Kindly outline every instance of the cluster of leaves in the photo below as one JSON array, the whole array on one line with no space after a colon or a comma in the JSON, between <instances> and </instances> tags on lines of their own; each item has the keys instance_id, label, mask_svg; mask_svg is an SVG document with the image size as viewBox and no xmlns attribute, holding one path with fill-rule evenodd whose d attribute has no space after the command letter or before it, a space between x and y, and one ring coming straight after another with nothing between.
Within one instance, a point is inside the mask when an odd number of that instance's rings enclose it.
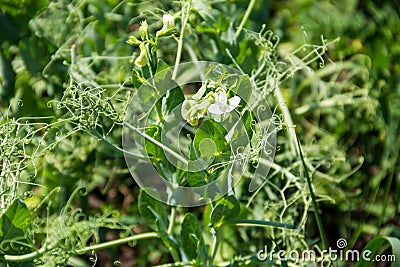
<instances>
[{"instance_id":1,"label":"cluster of leaves","mask_svg":"<svg viewBox=\"0 0 400 267\"><path fill-rule=\"evenodd\" d=\"M398 69L398 43L376 41L375 34L388 41L399 26L399 16L388 2L380 9L371 1L351 1L345 6L329 1L299 1L270 3L266 1L171 1L34 1L23 0L0 2L0 20L6 26L0 37L0 96L2 117L0 123L0 199L0 262L13 266L105 265L119 259L121 264L179 266L254 266L289 263L275 259L271 262L259 262L256 252L267 244L269 249L302 250L312 246L326 248L327 242L321 223L328 224L329 216L341 216L343 223L328 226L339 231L327 240L333 244L339 235L350 238L351 245L355 244L360 233L398 235L395 219L399 206L399 186L393 187L398 166L399 82L394 74ZM275 162L249 163L270 165L272 171L255 192L247 192L254 171L250 166L240 183L226 196L201 208L170 207L159 202L134 185L122 158L121 127L132 93L138 90L144 104L153 106L145 133L159 143L165 117L187 98L187 88L176 87L158 102L152 103L151 95L141 94L139 88L158 73L181 62L207 60L233 66L241 72L240 81L256 85L270 105L276 107L273 118L278 136ZM188 140L188 157L193 160L203 157L213 166L224 165L232 155L226 140L227 132L216 120L199 118L185 133ZM157 142L146 141L145 146L155 168L165 179L194 187L214 181L221 170L185 173L173 166ZM254 131L252 115L249 111L243 115L247 135L254 139L253 149L265 138ZM376 252L384 242L390 242L395 253L399 246L397 238L378 238L368 246ZM342 215L354 210L367 211L360 225ZM237 92L233 82L226 78L229 97L234 97ZM326 43L321 33L331 40L340 35L342 42ZM326 219L321 221L317 203L326 203L321 211ZM317 230L309 216L310 210L316 214ZM124 249L132 255L124 262L122 256ZM86 255L92 262L73 256ZM262 11L269 6L271 18ZM365 180L374 171L363 192ZM77 195L83 184L87 191ZM294 265L306 265L306 262L290 262ZM278 35L265 30L271 26ZM366 137L374 144L366 147ZM304 145L299 148L297 134ZM211 139L216 146L205 145ZM111 254L110 259L102 258L105 254ZM351 31L358 38L348 37ZM365 198L372 199L365 207Z\"/></svg>"},{"instance_id":2,"label":"cluster of leaves","mask_svg":"<svg viewBox=\"0 0 400 267\"><path fill-rule=\"evenodd\" d=\"M330 215L326 222L339 235L347 237L352 245L361 246L373 236L383 234L399 237L398 223L396 218L399 211L399 183L397 175L399 167L399 91L399 80L396 74L399 68L399 50L397 29L400 25L399 7L397 3L386 1L379 4L369 1L353 0L343 5L337 1L295 1L289 4L275 3L272 8L278 11L272 22L277 31L283 28L288 29L279 33L286 46L300 45L305 40L312 43L318 40L321 34L330 39L339 36L341 40L334 49L328 52L330 57L335 63L314 73L307 71L301 72L287 88L286 93L289 107L293 110L300 131L310 139L320 140L320 144L309 148L308 154L320 153L323 146L332 156L332 151L340 151L340 157L346 158L347 162L358 169L350 178L342 177L341 190L342 198L336 198L335 206L327 205L325 208ZM330 223L330 218L343 218L338 222ZM300 103L309 103L302 107Z\"/></svg>"}]
</instances>

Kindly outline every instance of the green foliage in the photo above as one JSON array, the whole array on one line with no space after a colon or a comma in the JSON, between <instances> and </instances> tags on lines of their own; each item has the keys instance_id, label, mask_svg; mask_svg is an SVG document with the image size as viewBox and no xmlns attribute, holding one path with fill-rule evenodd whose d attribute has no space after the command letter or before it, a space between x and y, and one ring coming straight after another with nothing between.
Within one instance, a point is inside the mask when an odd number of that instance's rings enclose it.
<instances>
[{"instance_id":1,"label":"green foliage","mask_svg":"<svg viewBox=\"0 0 400 267\"><path fill-rule=\"evenodd\" d=\"M202 159L211 165L223 162L229 158L230 154L230 150L228 145L225 140L226 130L220 125L210 120L204 120L199 128L197 128L194 138L191 153L191 159ZM213 182L222 170L217 168L214 170L205 170L194 172L188 172L188 182L190 186L195 187L204 185Z\"/></svg>"},{"instance_id":2,"label":"green foliage","mask_svg":"<svg viewBox=\"0 0 400 267\"><path fill-rule=\"evenodd\" d=\"M213 209L211 215L211 224L214 228L218 228L222 226L224 222L234 218L240 213L240 205L236 198L232 195L228 195L220 200Z\"/></svg>"},{"instance_id":3,"label":"green foliage","mask_svg":"<svg viewBox=\"0 0 400 267\"><path fill-rule=\"evenodd\" d=\"M391 248L392 255L397 259L400 255L400 240L396 238L392 237L382 236L378 236L373 239L367 244L363 250L364 251L368 250L371 252L369 257L372 258L377 255L380 249L385 243L389 243ZM359 267L367 266L371 266L370 262L364 259L363 259L359 262L358 262L356 266ZM392 262L391 266L395 266L396 265L396 261Z\"/></svg>"},{"instance_id":4,"label":"green foliage","mask_svg":"<svg viewBox=\"0 0 400 267\"><path fill-rule=\"evenodd\" d=\"M306 40L313 43L319 39L321 34L329 38L340 36L341 40L328 52L332 60L342 60L343 64L336 63L313 74L305 72L302 76L308 77L301 82L289 85L285 97L290 100L290 105L295 106L299 103L311 103L305 109L297 108L294 112L305 119L299 118L303 129L311 129L310 125L318 125L319 131L310 130L310 137L321 141L321 145L327 148L339 145L339 149L328 149L329 153L340 152L352 166L357 166L358 171L342 181L340 197L336 199L336 205L339 209L332 214L332 218L341 218L339 223L326 223L338 231L348 233L351 244L366 243L371 235L384 234L399 237L399 232L390 219L395 217L399 209L399 203L396 197L400 189L393 174L398 168L398 161L399 135L398 121L400 117L398 100L399 92L399 80L397 75L399 50L396 31L400 24L398 3L387 1L378 4L373 1L360 1L354 0L343 4L339 1L311 1L307 4L297 0L289 5L274 5L278 13L272 24L279 28L285 26L288 30L282 32L281 38L287 41L287 45L301 44ZM332 195L336 194L327 187L327 183L322 181L322 190ZM342 96L351 96L353 104L347 105ZM359 223L352 223L355 217ZM309 153L318 152L313 149ZM348 85L349 80L355 81Z\"/></svg>"},{"instance_id":5,"label":"green foliage","mask_svg":"<svg viewBox=\"0 0 400 267\"><path fill-rule=\"evenodd\" d=\"M197 263L193 264L195 265L197 264L201 266L201 263L205 264L208 259L208 249L205 243L199 221L195 215L191 213L187 213L184 218L182 223L180 235L181 235L181 239L182 247L187 257L191 260L195 260Z\"/></svg>"},{"instance_id":6,"label":"green foliage","mask_svg":"<svg viewBox=\"0 0 400 267\"><path fill-rule=\"evenodd\" d=\"M349 240L348 247L364 247L375 253L392 253L400 257L398 238L400 234L397 216L400 210L399 153L400 90L399 39L400 16L397 3L386 1L379 4L369 1L257 1L116 1L112 0L52 1L5 0L0 3L0 194L0 265L17 266L88 266L117 264L131 266L258 266L262 265L309 266L308 262L282 261L275 255L271 262L257 260L257 252L267 246L269 250L301 251L313 247L318 250L334 244L339 236ZM140 189L134 182L125 163L121 141L124 118L133 94L142 107L150 111L141 139L146 155L139 155L135 149L129 152L140 159L148 157L159 174L171 183L189 187L205 186L223 176L242 178L235 185L227 184L229 194L203 207L170 207L152 198L158 194L152 188ZM160 97L175 75L170 66L204 59L237 68L239 74L231 75L221 64L205 73L206 83L177 86ZM273 162L255 157L270 140L259 128L259 110L247 109L258 100L268 102L273 112L271 120L277 137L277 150ZM163 131L184 103L198 103L208 99L207 108L190 111L192 116L171 142L163 143ZM240 95L241 103L221 116L205 116L221 90L228 100ZM207 165L198 171L180 168L170 162L165 147L185 155L194 169ZM254 192L248 192L256 167L272 169ZM230 123L232 113L240 116L243 127L240 133L230 134ZM201 191L200 198L215 197L206 191ZM205 90L199 99L194 100L203 85ZM367 266L367 262L361 260L356 266ZM231 168L235 162L240 168Z\"/></svg>"},{"instance_id":7,"label":"green foliage","mask_svg":"<svg viewBox=\"0 0 400 267\"><path fill-rule=\"evenodd\" d=\"M143 191L142 190L139 196L139 201L138 205L139 207L139 211L147 226L152 227L154 230L158 230L157 229L156 225L160 224L161 225L165 228L166 225L168 225L168 220L166 211L164 205L158 201L153 198L145 192Z\"/></svg>"},{"instance_id":8,"label":"green foliage","mask_svg":"<svg viewBox=\"0 0 400 267\"><path fill-rule=\"evenodd\" d=\"M0 68L1 66L0 73L0 84L1 82L0 98L1 100L8 99L9 99L14 92L15 80L15 73L13 72L11 64L6 59L2 53L0 55Z\"/></svg>"},{"instance_id":9,"label":"green foliage","mask_svg":"<svg viewBox=\"0 0 400 267\"><path fill-rule=\"evenodd\" d=\"M19 0L15 1L9 0L5 0L0 3L0 9L5 15L10 17L13 23L15 23L20 29L27 25L27 22L32 18L40 11L45 8L48 4L48 0L41 0L37 1L31 0Z\"/></svg>"},{"instance_id":10,"label":"green foliage","mask_svg":"<svg viewBox=\"0 0 400 267\"><path fill-rule=\"evenodd\" d=\"M17 255L22 255L31 252L31 239L29 235L29 231L31 227L31 215L25 203L18 199L15 199L14 201L7 209L0 218L0 240L1 248L0 254ZM33 260L22 263L14 263L9 266L33 266Z\"/></svg>"}]
</instances>

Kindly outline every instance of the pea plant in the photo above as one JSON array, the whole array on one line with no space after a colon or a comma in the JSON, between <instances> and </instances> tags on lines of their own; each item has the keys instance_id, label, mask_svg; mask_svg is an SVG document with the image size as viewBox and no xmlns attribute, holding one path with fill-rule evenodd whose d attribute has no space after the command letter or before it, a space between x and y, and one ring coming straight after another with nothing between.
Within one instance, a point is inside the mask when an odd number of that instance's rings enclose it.
<instances>
[{"instance_id":1,"label":"pea plant","mask_svg":"<svg viewBox=\"0 0 400 267\"><path fill-rule=\"evenodd\" d=\"M365 70L359 62L337 65L329 59L329 49L333 49L338 41L321 39L320 44L304 44L296 49L280 43L279 37L261 23L258 31L252 31L250 15L257 3L253 0L245 5L220 1L99 1L43 2L46 7L28 21L31 34L53 52L41 69L41 76L32 86L48 98L36 105L44 115L30 114L22 109L29 99L10 98L9 109L3 109L0 126L0 226L0 263L5 266L108 266L102 254L106 251L113 255L111 261L114 265L155 266L307 266L311 262L289 259L284 260L275 255L262 260L258 252L266 247L271 250L300 251L313 247L317 250L327 249L328 241L319 210L320 203L334 203L344 197L338 185L360 166L350 166L328 133L311 127L308 133L296 126L294 117L315 109L344 105L357 106L360 110L377 106L366 94ZM316 105L309 103L292 109L286 97L288 85L299 80L303 89L309 86L333 92L350 88L345 101L335 95ZM121 191L125 199L118 209L113 202L98 204L98 194L109 196ZM14 63L23 70L17 74L22 83L24 69L29 67L26 54L20 53ZM126 263L121 255L121 247L133 254L134 262ZM311 143L306 137L315 133L318 137ZM357 67L351 72L347 71L348 65ZM51 20L56 27L48 27ZM330 259L319 257L319 262Z\"/></svg>"}]
</instances>

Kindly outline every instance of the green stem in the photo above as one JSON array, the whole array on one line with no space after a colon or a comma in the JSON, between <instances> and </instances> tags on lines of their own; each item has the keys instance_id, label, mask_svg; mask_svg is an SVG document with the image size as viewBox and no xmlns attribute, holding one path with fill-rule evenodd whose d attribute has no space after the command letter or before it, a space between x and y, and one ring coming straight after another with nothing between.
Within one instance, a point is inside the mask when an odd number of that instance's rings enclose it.
<instances>
[{"instance_id":1,"label":"green stem","mask_svg":"<svg viewBox=\"0 0 400 267\"><path fill-rule=\"evenodd\" d=\"M34 252L22 255L2 255L1 258L5 260L7 262L22 262L29 261L35 259L39 257L47 251L49 249L47 249L43 247L38 250Z\"/></svg>"},{"instance_id":2,"label":"green stem","mask_svg":"<svg viewBox=\"0 0 400 267\"><path fill-rule=\"evenodd\" d=\"M213 242L212 246L210 262L209 261L209 266L213 266L213 263L216 256L217 250L218 252L219 243L220 229L214 229L215 232L213 234Z\"/></svg>"},{"instance_id":3,"label":"green stem","mask_svg":"<svg viewBox=\"0 0 400 267\"><path fill-rule=\"evenodd\" d=\"M124 125L135 132L151 142L156 145L163 149L166 152L170 154L180 161L184 163L186 165L188 165L188 160L167 146L166 146L155 139L151 137L145 133L142 132L130 124L126 122L124 122Z\"/></svg>"},{"instance_id":4,"label":"green stem","mask_svg":"<svg viewBox=\"0 0 400 267\"><path fill-rule=\"evenodd\" d=\"M278 104L283 114L284 120L288 128L289 142L289 143L293 157L294 156L296 155L296 146L295 148L296 139L295 126L292 119L291 115L279 86L277 86L275 90L275 94L278 102Z\"/></svg>"},{"instance_id":5,"label":"green stem","mask_svg":"<svg viewBox=\"0 0 400 267\"><path fill-rule=\"evenodd\" d=\"M165 264L154 266L155 267L181 267L192 266L192 263L190 262L177 262L173 263Z\"/></svg>"},{"instance_id":6,"label":"green stem","mask_svg":"<svg viewBox=\"0 0 400 267\"><path fill-rule=\"evenodd\" d=\"M0 195L1 199L0 204L0 211L3 212L6 210L6 204L4 191L5 193L7 191L7 187L5 183L5 179L4 179L7 168L7 162L6 160L2 160L1 165L2 167L2 171L0 175L0 188L3 189L4 187L4 190ZM3 184L4 182L4 186Z\"/></svg>"},{"instance_id":7,"label":"green stem","mask_svg":"<svg viewBox=\"0 0 400 267\"><path fill-rule=\"evenodd\" d=\"M395 175L395 171L397 167L397 163L399 162L399 144L396 139L396 136L392 134L389 134L391 135L387 138L387 142L392 145L390 146L395 149L392 150L395 155L391 156L393 157L393 164L390 164L391 168L388 172L388 180L385 185L384 192L383 196L384 196L383 204L381 214L378 218L378 235L380 235L382 230L382 228L381 228L387 209L390 196L390 190L392 187L393 182ZM399 130L400 121L398 121L397 124L390 123L389 127L389 132L392 133L396 133L398 128ZM386 162L390 162L392 161L388 161Z\"/></svg>"},{"instance_id":8,"label":"green stem","mask_svg":"<svg viewBox=\"0 0 400 267\"><path fill-rule=\"evenodd\" d=\"M162 106L162 102L160 101L158 101L155 105L158 116L160 118L160 122L163 123L165 122L164 113L163 115Z\"/></svg>"},{"instance_id":9,"label":"green stem","mask_svg":"<svg viewBox=\"0 0 400 267\"><path fill-rule=\"evenodd\" d=\"M318 206L316 200L312 187L311 180L309 176L308 170L305 162L301 148L299 139L297 137L297 142L299 154L303 165L304 171L306 177L307 183L308 188L310 192L312 203L314 209L314 213L318 228L321 237L323 249L327 249L328 245L326 235L324 230L322 221L318 210Z\"/></svg>"},{"instance_id":10,"label":"green stem","mask_svg":"<svg viewBox=\"0 0 400 267\"><path fill-rule=\"evenodd\" d=\"M177 249L173 248L169 248L169 250L174 261L175 262L179 262L180 260L179 253Z\"/></svg>"},{"instance_id":11,"label":"green stem","mask_svg":"<svg viewBox=\"0 0 400 267\"><path fill-rule=\"evenodd\" d=\"M171 209L171 212L169 224L167 231L167 234L170 235L172 234L173 228L175 224L176 212L176 208L174 205Z\"/></svg>"},{"instance_id":12,"label":"green stem","mask_svg":"<svg viewBox=\"0 0 400 267\"><path fill-rule=\"evenodd\" d=\"M158 233L154 232L150 232L148 233L138 234L130 237L124 238L119 239L102 243L91 246L86 247L75 251L75 254L80 254L78 255L84 254L88 252L90 252L94 250L100 250L115 246L125 244L134 241L152 238L159 238Z\"/></svg>"},{"instance_id":13,"label":"green stem","mask_svg":"<svg viewBox=\"0 0 400 267\"><path fill-rule=\"evenodd\" d=\"M143 156L138 154L135 154L129 151L123 149L113 144L100 134L98 131L94 130L89 132L89 133L93 135L100 140L104 142L112 149L115 151L122 153L129 156L133 157L137 159L148 160L148 157Z\"/></svg>"},{"instance_id":14,"label":"green stem","mask_svg":"<svg viewBox=\"0 0 400 267\"><path fill-rule=\"evenodd\" d=\"M155 232L148 232L150 233L145 233L132 236L131 237L123 238L98 244L73 251L73 254L78 255L84 254L91 251L95 250L99 250L119 245L127 243L138 240L146 239L151 238L158 238L158 234ZM23 262L32 260L38 258L46 252L54 248L52 247L43 247L38 250L34 252L22 255L2 255L0 259L4 259L7 262Z\"/></svg>"},{"instance_id":15,"label":"green stem","mask_svg":"<svg viewBox=\"0 0 400 267\"><path fill-rule=\"evenodd\" d=\"M187 3L187 6L185 10L185 6L182 6L182 22L179 40L178 43L177 53L175 61L174 71L172 77L173 81L176 78L178 70L178 65L179 65L182 53L183 47L184 32L189 15L190 9L190 3Z\"/></svg>"},{"instance_id":16,"label":"green stem","mask_svg":"<svg viewBox=\"0 0 400 267\"><path fill-rule=\"evenodd\" d=\"M248 19L251 13L253 8L256 1L255 0L251 0L242 19L235 34L236 38L238 38L244 26L244 25Z\"/></svg>"},{"instance_id":17,"label":"green stem","mask_svg":"<svg viewBox=\"0 0 400 267\"><path fill-rule=\"evenodd\" d=\"M366 96L367 92L368 91L360 90L361 92L365 92L364 96L357 97L356 93L360 93L359 92L353 92L348 94L344 94L320 101L317 103L306 104L306 105L299 107L294 110L294 114L297 115L302 115L306 113L316 109L320 109L330 107L340 106L351 105L356 103L359 101L368 101L368 97Z\"/></svg>"},{"instance_id":18,"label":"green stem","mask_svg":"<svg viewBox=\"0 0 400 267\"><path fill-rule=\"evenodd\" d=\"M89 266L85 260L84 262L84 260L77 257L70 257L68 260L68 266L83 267L89 267Z\"/></svg>"},{"instance_id":19,"label":"green stem","mask_svg":"<svg viewBox=\"0 0 400 267\"><path fill-rule=\"evenodd\" d=\"M231 224L239 226L247 226L266 227L271 227L269 226L282 228L289 229L299 230L301 229L291 224L276 222L259 220L255 220L237 219L233 219L235 220L230 220L224 223L227 224Z\"/></svg>"}]
</instances>

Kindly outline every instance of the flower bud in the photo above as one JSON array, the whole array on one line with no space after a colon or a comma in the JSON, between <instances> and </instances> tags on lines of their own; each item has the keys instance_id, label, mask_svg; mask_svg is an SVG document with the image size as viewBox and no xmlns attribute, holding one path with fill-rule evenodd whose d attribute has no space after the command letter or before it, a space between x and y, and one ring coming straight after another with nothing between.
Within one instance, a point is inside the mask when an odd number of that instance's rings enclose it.
<instances>
[{"instance_id":1,"label":"flower bud","mask_svg":"<svg viewBox=\"0 0 400 267\"><path fill-rule=\"evenodd\" d=\"M131 45L140 45L141 42L134 36L132 34L130 37L129 35L129 39L125 42Z\"/></svg>"},{"instance_id":2,"label":"flower bud","mask_svg":"<svg viewBox=\"0 0 400 267\"><path fill-rule=\"evenodd\" d=\"M147 51L145 45L142 43L141 42L139 46L140 50L140 54L136 59L134 62L135 65L139 67L143 67L148 64L147 55Z\"/></svg>"},{"instance_id":3,"label":"flower bud","mask_svg":"<svg viewBox=\"0 0 400 267\"><path fill-rule=\"evenodd\" d=\"M139 31L140 35L142 38L142 40L145 40L147 38L148 34L148 25L146 20L145 20L141 22L141 26L139 27Z\"/></svg>"},{"instance_id":4,"label":"flower bud","mask_svg":"<svg viewBox=\"0 0 400 267\"><path fill-rule=\"evenodd\" d=\"M163 20L163 26L156 34L157 37L162 36L166 36L170 35L174 33L176 29L175 28L174 18L172 15L168 14L164 14L163 17L162 22Z\"/></svg>"},{"instance_id":5,"label":"flower bud","mask_svg":"<svg viewBox=\"0 0 400 267\"><path fill-rule=\"evenodd\" d=\"M167 30L175 27L174 21L174 17L172 15L168 14L164 14L163 17L162 22L163 20L163 28L166 28Z\"/></svg>"}]
</instances>

